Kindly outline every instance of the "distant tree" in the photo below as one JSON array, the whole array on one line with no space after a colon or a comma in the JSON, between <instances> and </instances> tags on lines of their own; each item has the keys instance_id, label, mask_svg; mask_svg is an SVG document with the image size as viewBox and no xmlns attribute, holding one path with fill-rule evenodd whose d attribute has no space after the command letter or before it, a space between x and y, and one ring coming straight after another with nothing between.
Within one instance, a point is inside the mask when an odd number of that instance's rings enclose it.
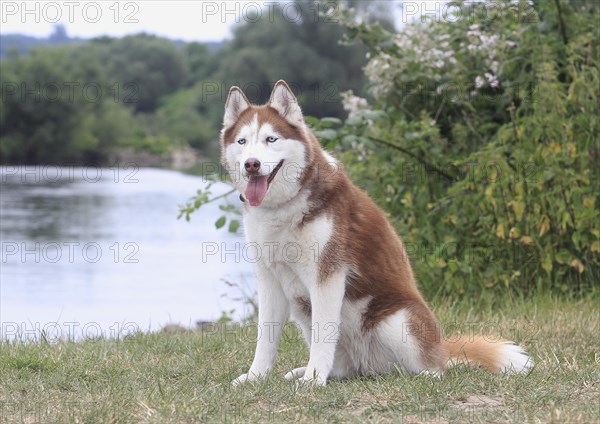
<instances>
[{"instance_id":1,"label":"distant tree","mask_svg":"<svg viewBox=\"0 0 600 424\"><path fill-rule=\"evenodd\" d=\"M218 133L210 113L216 111L216 107L205 99L203 91L203 84L200 83L188 89L180 90L164 99L161 106L156 113L156 122L162 132L167 135L173 142L189 146L202 151L208 156L216 156L218 152Z\"/></svg>"},{"instance_id":2,"label":"distant tree","mask_svg":"<svg viewBox=\"0 0 600 424\"><path fill-rule=\"evenodd\" d=\"M190 86L198 82L206 79L216 71L218 64L216 56L209 48L206 44L196 42L192 42L185 45L184 52L188 64L189 74L187 84Z\"/></svg>"},{"instance_id":3,"label":"distant tree","mask_svg":"<svg viewBox=\"0 0 600 424\"><path fill-rule=\"evenodd\" d=\"M234 30L234 39L221 50L219 69L216 74L216 80L227 86L237 84L246 89L253 102L266 102L270 93L270 85L280 79L285 79L299 95L299 100L306 114L318 116L342 116L344 112L341 106L339 93L351 89L361 94L365 80L360 69L366 62L366 49L359 44L347 45L339 43L345 31L334 19L314 14L317 7L313 1L303 0L295 0L296 19L288 10L277 6L273 8L272 18L265 19L266 11L260 20L250 16Z\"/></svg>"},{"instance_id":4,"label":"distant tree","mask_svg":"<svg viewBox=\"0 0 600 424\"><path fill-rule=\"evenodd\" d=\"M156 108L161 97L174 92L185 84L188 73L188 66L183 53L172 41L147 34L139 34L120 39L102 38L91 41L97 46L102 47L99 51L102 62L106 64L108 74L115 84L120 84L123 90L136 91L130 99L136 112L153 112Z\"/></svg>"},{"instance_id":5,"label":"distant tree","mask_svg":"<svg viewBox=\"0 0 600 424\"><path fill-rule=\"evenodd\" d=\"M126 108L114 101L109 80L96 53L91 48L69 47L36 49L27 56L0 61L0 81L3 91L3 99L0 110L0 160L4 163L56 163L73 162L100 163L105 160L116 145L127 137L130 131L131 114Z\"/></svg>"},{"instance_id":6,"label":"distant tree","mask_svg":"<svg viewBox=\"0 0 600 424\"><path fill-rule=\"evenodd\" d=\"M365 80L362 69L366 62L366 48L358 43L353 45L341 43L345 30L333 17L314 13L324 8L309 0L296 0L292 5L300 14L295 19L281 7L275 7L273 21L265 14L254 23L251 16L235 29L233 41L208 44L175 42L148 34L139 34L121 38L101 37L88 41L70 39L60 24L49 39L35 39L40 43L74 41L72 46L57 48L41 48L21 57L16 53L0 62L3 101L0 105L1 162L45 163L51 161L103 162L116 149L124 146L164 153L174 146L190 145L213 157L217 155L216 143L227 89L234 84L244 87L252 101L265 103L275 80L286 79L297 93L306 114L320 117L345 115L340 102L340 93L349 89L363 96ZM34 40L18 36L7 44L3 36L0 49L22 45L25 52ZM81 90L91 84L103 92L100 98L90 101ZM372 9L365 4L340 0L340 4L354 5L365 11ZM52 98L52 84L59 86L62 97ZM69 99L69 84L76 84L74 97Z\"/></svg>"}]
</instances>

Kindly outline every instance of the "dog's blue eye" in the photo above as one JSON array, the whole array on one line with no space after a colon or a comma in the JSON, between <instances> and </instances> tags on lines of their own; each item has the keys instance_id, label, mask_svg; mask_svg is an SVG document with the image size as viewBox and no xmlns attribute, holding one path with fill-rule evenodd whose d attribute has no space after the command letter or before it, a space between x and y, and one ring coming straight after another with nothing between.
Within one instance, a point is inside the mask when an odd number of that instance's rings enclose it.
<instances>
[{"instance_id":1,"label":"dog's blue eye","mask_svg":"<svg viewBox=\"0 0 600 424\"><path fill-rule=\"evenodd\" d=\"M242 138L236 141L241 145L245 144L246 143L246 139L244 138Z\"/></svg>"},{"instance_id":2,"label":"dog's blue eye","mask_svg":"<svg viewBox=\"0 0 600 424\"><path fill-rule=\"evenodd\" d=\"M273 136L268 136L266 139L266 140L268 143L272 143L278 140L279 139Z\"/></svg>"}]
</instances>

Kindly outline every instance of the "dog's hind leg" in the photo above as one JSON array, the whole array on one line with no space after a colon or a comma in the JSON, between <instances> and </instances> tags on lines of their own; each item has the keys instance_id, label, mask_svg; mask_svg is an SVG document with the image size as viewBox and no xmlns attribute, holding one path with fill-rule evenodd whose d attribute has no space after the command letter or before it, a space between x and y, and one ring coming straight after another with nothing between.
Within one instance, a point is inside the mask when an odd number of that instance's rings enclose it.
<instances>
[{"instance_id":1,"label":"dog's hind leg","mask_svg":"<svg viewBox=\"0 0 600 424\"><path fill-rule=\"evenodd\" d=\"M403 371L413 374L424 372L436 374L443 372L444 366L440 329L432 313L420 307L406 308L397 311L380 322L375 331L374 335L381 347L373 361L376 372L386 372L391 371L395 368L399 368Z\"/></svg>"}]
</instances>

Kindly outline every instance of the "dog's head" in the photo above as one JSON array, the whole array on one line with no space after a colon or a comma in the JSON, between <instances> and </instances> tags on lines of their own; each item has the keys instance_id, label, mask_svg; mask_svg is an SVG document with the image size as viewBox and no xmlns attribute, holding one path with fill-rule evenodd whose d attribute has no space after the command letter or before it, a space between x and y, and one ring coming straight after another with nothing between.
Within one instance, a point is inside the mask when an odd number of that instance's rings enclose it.
<instances>
[{"instance_id":1,"label":"dog's head","mask_svg":"<svg viewBox=\"0 0 600 424\"><path fill-rule=\"evenodd\" d=\"M268 104L260 106L252 105L238 87L231 87L226 103L223 126L221 134L222 163L228 171L236 188L241 192L250 206L277 207L295 196L302 187L302 177L307 167L314 157L318 144L306 126L302 113L295 96L284 81L280 81L275 84Z\"/></svg>"}]
</instances>

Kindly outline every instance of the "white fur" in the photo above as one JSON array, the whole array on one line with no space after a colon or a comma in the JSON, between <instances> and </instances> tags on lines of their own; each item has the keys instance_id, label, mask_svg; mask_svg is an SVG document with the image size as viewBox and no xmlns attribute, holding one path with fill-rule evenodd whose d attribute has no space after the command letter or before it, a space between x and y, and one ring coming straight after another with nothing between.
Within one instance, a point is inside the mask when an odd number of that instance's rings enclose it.
<instances>
[{"instance_id":1,"label":"white fur","mask_svg":"<svg viewBox=\"0 0 600 424\"><path fill-rule=\"evenodd\" d=\"M387 373L396 369L413 374L428 371L421 360L421 355L417 340L409 333L409 316L407 310L401 310L385 319L372 331L366 332L362 331L362 317L371 298L367 297L355 302L344 302L342 309L342 320L341 335L336 355L336 359L331 377L336 378L344 378L356 375L369 375ZM428 370L434 373L438 373L442 370Z\"/></svg>"},{"instance_id":2,"label":"white fur","mask_svg":"<svg viewBox=\"0 0 600 424\"><path fill-rule=\"evenodd\" d=\"M331 166L336 166L338 165L338 161L328 152L324 150L322 152L326 159L328 164L333 165Z\"/></svg>"},{"instance_id":3,"label":"white fur","mask_svg":"<svg viewBox=\"0 0 600 424\"><path fill-rule=\"evenodd\" d=\"M255 158L261 161L260 175L269 175L281 160L284 160L283 166L275 176L260 207L261 209L279 207L297 194L300 189L300 171L305 168L305 145L298 140L286 139L280 134L268 123L259 126L257 114L255 115L250 124L244 125L235 136L236 142L229 144L225 151L225 161L234 186L243 194L248 183L248 177L243 165L247 159ZM270 136L278 138L277 142L271 143L266 142L266 138ZM236 141L243 138L247 140L245 144L240 144Z\"/></svg>"},{"instance_id":4,"label":"white fur","mask_svg":"<svg viewBox=\"0 0 600 424\"><path fill-rule=\"evenodd\" d=\"M297 226L302 216L302 212L307 206L306 196L299 196L290 204L278 209L252 208L244 215L247 242L256 244L261 250L261 256L257 263L259 303L259 314L258 323L262 333L258 340L254 361L248 373L235 380L234 384L260 377L271 369L274 361L280 334L272 338L265 338L266 328L276 323L278 329L282 328L291 306L292 317L296 319L310 348L310 360L307 366L307 372L301 375L303 380L324 384L333 366L334 355L340 328L340 314L345 289L346 269L335 273L326 281L318 281L319 269L318 256L331 236L333 229L332 219L327 216L322 216L301 227ZM313 311L312 316L309 320L299 309L297 298L310 299Z\"/></svg>"},{"instance_id":5,"label":"white fur","mask_svg":"<svg viewBox=\"0 0 600 424\"><path fill-rule=\"evenodd\" d=\"M534 364L532 359L527 354L523 348L511 342L502 343L500 358L500 371L508 373L528 373L532 368Z\"/></svg>"},{"instance_id":6,"label":"white fur","mask_svg":"<svg viewBox=\"0 0 600 424\"><path fill-rule=\"evenodd\" d=\"M335 231L335 217L324 213L305 223L303 219L309 208L309 189L300 190L300 171L306 167L304 143L298 140L286 139L267 123L261 125L256 114L249 124L242 127L235 136L236 141L227 145L224 154L224 160L237 189L244 194L248 181L243 164L248 158L256 158L261 162L260 175L268 175L282 159L284 164L271 183L260 206L244 205L244 225L247 241L260 250L260 256L256 264L258 282L259 332L254 359L249 371L233 381L234 385L261 378L272 369L283 327L288 316L298 323L310 351L308 364L294 369L285 375L286 379L296 379L313 384L324 385L328 378L337 378L384 373L398 369L415 375L422 372L440 375L444 372L440 369L428 369L423 362L417 340L409 331L410 316L408 310L400 310L389 316L368 332L363 330L363 318L372 298L365 297L357 301L345 299L346 279L353 272L351 264L343 264L328 274L325 280L320 280L319 258ZM286 119L304 128L301 111L286 83L277 83L269 103ZM501 370L525 372L533 365L521 347L512 344L503 344ZM226 106L225 122L233 124L247 103L245 97L236 90L232 90ZM298 299L310 301L311 313L310 317ZM322 152L333 168L339 163L326 152ZM279 138L274 144L265 141L270 135ZM247 140L243 145L236 142L241 138Z\"/></svg>"},{"instance_id":7,"label":"white fur","mask_svg":"<svg viewBox=\"0 0 600 424\"><path fill-rule=\"evenodd\" d=\"M380 323L375 331L363 332L362 327L362 317L371 299L367 297L353 302L344 299L345 282L349 270L343 268L325 281L318 281L318 256L325 247L334 230L334 219L325 215L321 216L301 227L297 226L307 206L307 199L305 194L280 208L274 209L257 207L247 210L244 217L247 241L259 245L263 254L257 264L259 303L259 323L262 335L257 341L255 358L249 372L235 380L234 384L261 377L273 367L280 333L268 340L265 336L267 323L278 322L277 328L283 328L288 311L301 329L310 351L310 359L307 366L297 368L286 374L285 378L324 385L329 377L339 379L357 375L368 375L388 372L397 368L412 373L418 373L426 369L421 362L416 340L408 331L408 313L404 311L397 312ZM307 317L297 302L298 298L310 299L313 317Z\"/></svg>"},{"instance_id":8,"label":"white fur","mask_svg":"<svg viewBox=\"0 0 600 424\"><path fill-rule=\"evenodd\" d=\"M275 86L271 95L270 101L270 105L274 108L284 117L290 122L296 125L304 126L304 119L300 108L297 99L287 86L285 83L278 82Z\"/></svg>"},{"instance_id":9,"label":"white fur","mask_svg":"<svg viewBox=\"0 0 600 424\"><path fill-rule=\"evenodd\" d=\"M249 102L243 93L240 89L236 87L232 87L229 93L225 108L224 121L224 128L228 127L234 124L237 120L242 112L250 106Z\"/></svg>"},{"instance_id":10,"label":"white fur","mask_svg":"<svg viewBox=\"0 0 600 424\"><path fill-rule=\"evenodd\" d=\"M409 330L409 316L407 310L400 310L384 320L380 324L377 329L377 336L381 341L382 346L385 346L386 352L378 358L378 372L389 372L391 366L397 366L402 370L412 374L416 374L426 369L421 360L421 355L417 340L414 337Z\"/></svg>"},{"instance_id":11,"label":"white fur","mask_svg":"<svg viewBox=\"0 0 600 424\"><path fill-rule=\"evenodd\" d=\"M300 171L305 168L305 147L302 141L284 138L268 123L260 125L256 114L252 120L235 134L235 140L246 139L244 144L230 143L225 151L225 161L236 187L243 193L248 183L243 164L248 158L257 158L261 163L260 175L268 175L276 164L284 159L284 164L271 183L262 203L255 208L245 204L244 223L247 242L252 243L260 249L261 255L256 264L258 281L259 325L260 329L254 359L248 372L233 380L235 385L262 377L272 369L282 329L288 314L298 323L310 350L309 363L304 367L299 367L286 374L286 378L324 385L328 377L343 378L358 374L366 375L390 371L397 367L412 373L423 371L416 340L402 330L408 325L407 311L400 311L386 319L373 331L364 332L362 328L363 317L371 297L352 302L344 298L346 280L351 270L343 264L323 281L319 279L319 259L335 229L335 218L324 214L299 226L309 207L307 190L300 191ZM271 98L271 105L290 122L297 122L304 128L300 108L285 84L277 84ZM298 301L299 297L309 300L312 314L309 318ZM228 105L244 105L244 99L236 94L235 104L228 101ZM325 151L326 160L334 167L339 163ZM274 144L264 141L269 135L279 138ZM238 108L225 115L230 117L240 113Z\"/></svg>"}]
</instances>

